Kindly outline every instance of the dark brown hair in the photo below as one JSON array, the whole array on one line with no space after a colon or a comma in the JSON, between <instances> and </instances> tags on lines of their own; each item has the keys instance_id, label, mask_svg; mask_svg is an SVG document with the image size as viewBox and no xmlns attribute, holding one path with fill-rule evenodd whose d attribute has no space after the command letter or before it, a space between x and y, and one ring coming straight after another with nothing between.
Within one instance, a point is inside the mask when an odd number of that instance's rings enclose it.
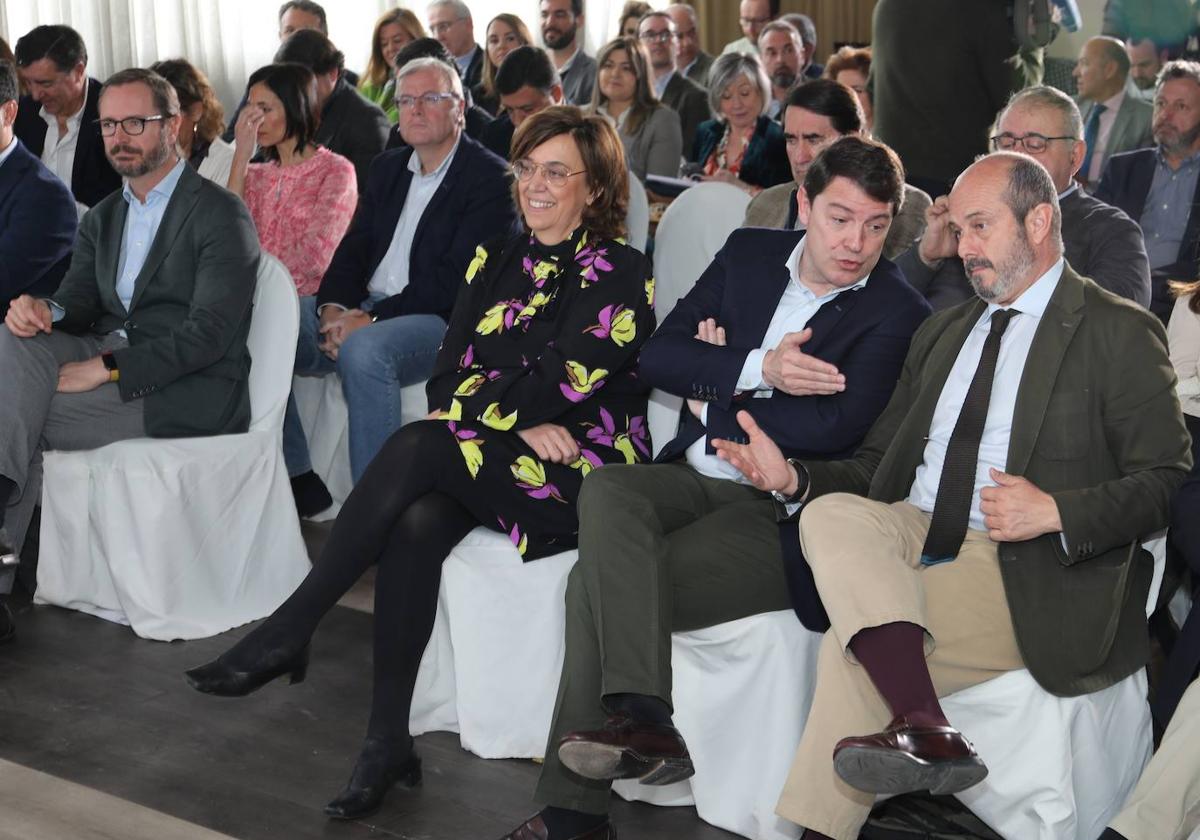
<instances>
[{"instance_id":1,"label":"dark brown hair","mask_svg":"<svg viewBox=\"0 0 1200 840\"><path fill-rule=\"evenodd\" d=\"M567 135L575 142L584 164L588 186L594 195L593 201L584 208L582 222L588 231L602 238L617 238L625 235L629 187L628 172L621 140L609 121L598 115L585 113L575 106L552 106L524 120L513 136L511 155L513 161L525 158L537 147L557 136ZM519 204L517 185L514 181L514 200Z\"/></svg>"},{"instance_id":2,"label":"dark brown hair","mask_svg":"<svg viewBox=\"0 0 1200 840\"><path fill-rule=\"evenodd\" d=\"M903 203L905 172L899 157L886 145L858 135L847 135L837 140L821 152L810 165L803 184L809 203L814 202L835 177L843 177L852 182L870 197L890 205L894 216L899 213Z\"/></svg>"},{"instance_id":3,"label":"dark brown hair","mask_svg":"<svg viewBox=\"0 0 1200 840\"><path fill-rule=\"evenodd\" d=\"M529 46L533 44L533 37L525 24L518 16L508 13L500 13L489 21L485 30L485 42L483 50L483 59L481 79L481 84L485 93L490 96L497 95L496 76L499 68L492 61L487 48L486 33L493 23L498 21L506 25L516 33L518 39L522 41L521 46Z\"/></svg>"},{"instance_id":4,"label":"dark brown hair","mask_svg":"<svg viewBox=\"0 0 1200 840\"><path fill-rule=\"evenodd\" d=\"M656 108L662 107L653 91L650 75L650 63L644 48L637 38L615 38L599 50L596 59L597 73L614 51L621 50L625 51L635 76L634 98L629 107L629 114L625 122L624 130L629 135L636 135L644 123ZM589 110L593 113L597 113L600 106L607 104L607 98L603 94L597 77Z\"/></svg>"},{"instance_id":5,"label":"dark brown hair","mask_svg":"<svg viewBox=\"0 0 1200 840\"><path fill-rule=\"evenodd\" d=\"M172 59L153 63L149 69L159 74L169 82L177 93L181 111L185 111L198 101L203 107L203 113L196 125L196 137L203 143L209 143L224 131L224 112L221 104L204 74L184 59Z\"/></svg>"}]
</instances>

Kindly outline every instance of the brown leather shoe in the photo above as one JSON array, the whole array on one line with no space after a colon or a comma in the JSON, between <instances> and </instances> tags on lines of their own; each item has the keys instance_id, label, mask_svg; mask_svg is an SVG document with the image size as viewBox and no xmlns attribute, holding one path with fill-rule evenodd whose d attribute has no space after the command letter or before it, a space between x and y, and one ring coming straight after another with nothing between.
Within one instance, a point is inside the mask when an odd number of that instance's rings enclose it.
<instances>
[{"instance_id":1,"label":"brown leather shoe","mask_svg":"<svg viewBox=\"0 0 1200 840\"><path fill-rule=\"evenodd\" d=\"M848 784L861 791L878 794L898 794L927 790L933 794L951 794L967 789L983 780L989 773L971 744L958 730L948 726L923 726L911 724L903 715L893 720L884 731L873 735L844 738L835 747L833 755L835 771Z\"/></svg>"},{"instance_id":2,"label":"brown leather shoe","mask_svg":"<svg viewBox=\"0 0 1200 840\"><path fill-rule=\"evenodd\" d=\"M557 753L564 765L577 774L589 779L604 780L638 778L643 785L666 785L692 777L694 768L684 741L676 728L668 725L639 723L626 713L617 713L609 717L603 729L569 733L561 739Z\"/></svg>"},{"instance_id":3,"label":"brown leather shoe","mask_svg":"<svg viewBox=\"0 0 1200 840\"><path fill-rule=\"evenodd\" d=\"M512 832L504 836L501 840L548 840L548 830L540 814L532 817ZM617 836L615 829L609 822L605 824L567 840L616 840Z\"/></svg>"}]
</instances>

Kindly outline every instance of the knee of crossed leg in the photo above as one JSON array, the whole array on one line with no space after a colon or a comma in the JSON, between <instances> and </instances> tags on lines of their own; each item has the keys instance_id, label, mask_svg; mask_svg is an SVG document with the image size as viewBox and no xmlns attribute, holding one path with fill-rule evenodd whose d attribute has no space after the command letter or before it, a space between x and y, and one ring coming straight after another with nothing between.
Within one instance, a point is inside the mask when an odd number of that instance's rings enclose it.
<instances>
[{"instance_id":1,"label":"knee of crossed leg","mask_svg":"<svg viewBox=\"0 0 1200 840\"><path fill-rule=\"evenodd\" d=\"M390 348L385 335L382 331L366 327L357 330L350 335L339 348L337 362L338 373L343 379L366 378L376 380L389 375L392 369Z\"/></svg>"}]
</instances>

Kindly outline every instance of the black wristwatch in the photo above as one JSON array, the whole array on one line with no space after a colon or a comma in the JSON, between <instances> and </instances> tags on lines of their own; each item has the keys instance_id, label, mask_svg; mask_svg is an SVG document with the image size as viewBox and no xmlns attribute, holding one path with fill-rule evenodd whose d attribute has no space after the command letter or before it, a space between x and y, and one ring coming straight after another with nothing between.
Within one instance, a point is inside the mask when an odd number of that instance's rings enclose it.
<instances>
[{"instance_id":1,"label":"black wristwatch","mask_svg":"<svg viewBox=\"0 0 1200 840\"><path fill-rule=\"evenodd\" d=\"M785 496L781 491L771 491L771 495L780 505L791 505L802 501L808 491L811 482L809 473L805 466L797 459L788 457L787 461L797 472L797 489L791 496Z\"/></svg>"},{"instance_id":2,"label":"black wristwatch","mask_svg":"<svg viewBox=\"0 0 1200 840\"><path fill-rule=\"evenodd\" d=\"M119 370L117 362L113 353L109 351L101 353L100 357L105 368L110 374L109 382L117 382L119 378Z\"/></svg>"}]
</instances>

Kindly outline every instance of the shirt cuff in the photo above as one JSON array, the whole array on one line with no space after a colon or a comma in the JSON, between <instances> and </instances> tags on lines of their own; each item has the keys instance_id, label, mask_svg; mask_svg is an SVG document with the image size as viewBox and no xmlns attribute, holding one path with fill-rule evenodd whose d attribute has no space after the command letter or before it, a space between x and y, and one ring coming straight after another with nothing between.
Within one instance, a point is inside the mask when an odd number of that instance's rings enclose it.
<instances>
[{"instance_id":1,"label":"shirt cuff","mask_svg":"<svg viewBox=\"0 0 1200 840\"><path fill-rule=\"evenodd\" d=\"M702 406L699 418L700 422L707 428L707 416L709 405L706 401Z\"/></svg>"},{"instance_id":2,"label":"shirt cuff","mask_svg":"<svg viewBox=\"0 0 1200 840\"><path fill-rule=\"evenodd\" d=\"M762 390L769 390L763 380L762 369L767 351L761 348L752 350L748 353L735 387L736 391L740 392Z\"/></svg>"},{"instance_id":3,"label":"shirt cuff","mask_svg":"<svg viewBox=\"0 0 1200 840\"><path fill-rule=\"evenodd\" d=\"M318 317L326 307L335 307L344 312L349 311L347 307L341 304L333 302L328 302L318 306L316 312L317 310Z\"/></svg>"},{"instance_id":4,"label":"shirt cuff","mask_svg":"<svg viewBox=\"0 0 1200 840\"><path fill-rule=\"evenodd\" d=\"M50 308L52 317L51 318L52 323L56 323L65 318L65 310L59 305L52 300L46 299L46 302Z\"/></svg>"}]
</instances>

